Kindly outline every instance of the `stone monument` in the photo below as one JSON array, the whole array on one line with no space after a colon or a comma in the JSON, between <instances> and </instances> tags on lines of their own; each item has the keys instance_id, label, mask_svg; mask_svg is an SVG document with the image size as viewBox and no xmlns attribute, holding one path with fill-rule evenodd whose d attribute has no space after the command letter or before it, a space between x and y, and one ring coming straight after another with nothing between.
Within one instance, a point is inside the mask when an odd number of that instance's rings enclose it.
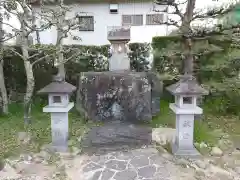
<instances>
[{"instance_id":1,"label":"stone monument","mask_svg":"<svg viewBox=\"0 0 240 180\"><path fill-rule=\"evenodd\" d=\"M74 107L74 103L73 102L69 102L70 96L71 93L76 90L76 87L64 81L64 79L58 76L55 76L52 83L51 83L42 89L37 92L40 94L48 94L48 102L49 104L43 108L43 112L47 112L51 113L51 121L52 143L52 148L56 151L60 152L64 152L67 151L68 147L68 111Z\"/></svg>"},{"instance_id":2,"label":"stone monument","mask_svg":"<svg viewBox=\"0 0 240 180\"><path fill-rule=\"evenodd\" d=\"M84 72L80 74L77 96L76 107L79 112L89 119L96 121L138 121L151 121L152 115L159 112L159 99L156 97L157 93L158 83L152 83L152 79L155 82L153 73L143 72L137 72L131 71L130 64L130 60L128 57L128 53L129 49L127 44L130 40L130 27L108 27L108 39L111 44L111 56L109 59L109 71L103 72ZM152 92L152 84L154 84L155 89ZM160 91L158 95L160 98ZM155 93L153 97L153 92Z\"/></svg>"},{"instance_id":3,"label":"stone monument","mask_svg":"<svg viewBox=\"0 0 240 180\"><path fill-rule=\"evenodd\" d=\"M193 143L194 139L193 135L194 131L194 115L199 115L203 112L201 108L197 106L197 98L202 95L206 95L209 93L200 86L192 76L185 75L181 77L179 82L168 87L167 88L168 91L175 96L175 103L170 104L170 108L176 115L176 131L175 142L173 142L172 149L173 154L177 156L197 156L201 154L195 148Z\"/></svg>"},{"instance_id":4,"label":"stone monument","mask_svg":"<svg viewBox=\"0 0 240 180\"><path fill-rule=\"evenodd\" d=\"M108 39L111 44L111 55L112 55L109 60L109 71L116 71L121 70L119 71L126 70L130 70L130 61L127 54L129 50L127 44L130 40L130 31L129 27L108 27L111 28L108 34Z\"/></svg>"}]
</instances>

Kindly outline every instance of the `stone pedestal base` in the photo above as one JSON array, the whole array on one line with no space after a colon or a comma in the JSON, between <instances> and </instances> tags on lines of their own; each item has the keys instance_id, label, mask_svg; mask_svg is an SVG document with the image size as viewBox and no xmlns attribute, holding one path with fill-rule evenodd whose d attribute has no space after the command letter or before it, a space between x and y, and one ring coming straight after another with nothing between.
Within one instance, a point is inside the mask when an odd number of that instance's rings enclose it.
<instances>
[{"instance_id":1,"label":"stone pedestal base","mask_svg":"<svg viewBox=\"0 0 240 180\"><path fill-rule=\"evenodd\" d=\"M196 156L200 156L200 154L196 149L193 144L194 140L194 135L193 137L194 131L194 114L200 114L202 113L202 109L198 107L190 108L180 108L174 104L170 104L170 107L176 115L176 135L174 144L172 146L172 153L177 156L189 156L193 157Z\"/></svg>"},{"instance_id":2,"label":"stone pedestal base","mask_svg":"<svg viewBox=\"0 0 240 180\"><path fill-rule=\"evenodd\" d=\"M52 145L55 150L55 151L60 152L66 152L68 148L68 113L51 113L51 122L52 140Z\"/></svg>"},{"instance_id":3,"label":"stone pedestal base","mask_svg":"<svg viewBox=\"0 0 240 180\"><path fill-rule=\"evenodd\" d=\"M172 153L176 156L187 157L191 156L192 157L198 157L202 155L198 152L198 151L194 146L188 149L184 149L181 147L180 147L174 142L172 145Z\"/></svg>"},{"instance_id":4,"label":"stone pedestal base","mask_svg":"<svg viewBox=\"0 0 240 180\"><path fill-rule=\"evenodd\" d=\"M74 105L73 103L69 103L68 106L64 107L50 107L48 106L44 107L44 112L50 112L51 114L51 124L52 142L51 144L53 151L62 152L67 152L68 150L68 112Z\"/></svg>"}]
</instances>

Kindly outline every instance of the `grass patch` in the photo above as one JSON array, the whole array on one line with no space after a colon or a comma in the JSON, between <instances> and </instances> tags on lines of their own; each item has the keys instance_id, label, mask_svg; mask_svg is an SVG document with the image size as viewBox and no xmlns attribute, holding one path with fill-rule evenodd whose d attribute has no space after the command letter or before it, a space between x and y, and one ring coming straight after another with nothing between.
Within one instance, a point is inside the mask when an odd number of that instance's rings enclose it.
<instances>
[{"instance_id":1,"label":"grass patch","mask_svg":"<svg viewBox=\"0 0 240 180\"><path fill-rule=\"evenodd\" d=\"M208 127L208 124L198 120L195 120L194 125L194 141L199 143L204 142L211 146L215 146L213 145L217 143L217 141L216 137L212 134L212 130Z\"/></svg>"},{"instance_id":2,"label":"grass patch","mask_svg":"<svg viewBox=\"0 0 240 180\"><path fill-rule=\"evenodd\" d=\"M156 128L162 126L170 127L175 128L175 115L169 108L169 102L165 101L161 101L160 104L160 113L154 117L153 118L151 122L151 127Z\"/></svg>"},{"instance_id":3,"label":"grass patch","mask_svg":"<svg viewBox=\"0 0 240 180\"><path fill-rule=\"evenodd\" d=\"M25 152L38 152L43 144L47 144L51 142L51 138L50 113L42 113L42 106L33 106L32 113L32 123L26 127L24 127L23 113L23 109L22 105L18 104L12 104L9 106L10 114L7 116L1 116L0 119L0 149L0 159L5 158L11 156L16 156L22 153L23 149L19 146L18 139L18 132L26 132L30 133L31 137L31 142L28 146L24 147L24 153ZM76 139L83 135L88 129L89 125L84 122L79 115L78 115L73 111L69 113L69 138Z\"/></svg>"}]
</instances>

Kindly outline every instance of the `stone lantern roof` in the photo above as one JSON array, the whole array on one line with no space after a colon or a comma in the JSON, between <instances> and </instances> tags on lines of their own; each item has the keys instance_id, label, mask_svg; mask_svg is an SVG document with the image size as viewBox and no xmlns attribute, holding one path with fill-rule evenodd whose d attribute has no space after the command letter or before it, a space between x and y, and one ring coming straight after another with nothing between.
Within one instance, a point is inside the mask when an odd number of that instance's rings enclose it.
<instances>
[{"instance_id":1,"label":"stone lantern roof","mask_svg":"<svg viewBox=\"0 0 240 180\"><path fill-rule=\"evenodd\" d=\"M166 88L171 94L176 95L207 95L208 93L208 91L206 90L201 86L197 83L196 79L192 76L185 75L183 76L182 76L178 82L169 86Z\"/></svg>"},{"instance_id":2,"label":"stone lantern roof","mask_svg":"<svg viewBox=\"0 0 240 180\"><path fill-rule=\"evenodd\" d=\"M41 94L58 93L67 93L69 94L76 90L76 87L66 82L65 81L62 77L58 76L54 76L53 78L53 82L43 88L36 93Z\"/></svg>"}]
</instances>

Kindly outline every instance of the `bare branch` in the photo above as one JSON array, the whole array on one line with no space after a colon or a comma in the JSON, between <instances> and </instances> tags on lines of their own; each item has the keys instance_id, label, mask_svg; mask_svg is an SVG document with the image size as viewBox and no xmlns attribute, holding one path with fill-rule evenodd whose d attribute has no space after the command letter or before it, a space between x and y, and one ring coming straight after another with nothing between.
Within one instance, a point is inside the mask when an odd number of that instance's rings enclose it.
<instances>
[{"instance_id":1,"label":"bare branch","mask_svg":"<svg viewBox=\"0 0 240 180\"><path fill-rule=\"evenodd\" d=\"M55 52L44 56L33 62L32 65L34 65L38 63L46 58L47 58L59 53L63 53L60 51L56 52ZM38 53L37 53L34 55L28 58L30 59L35 57L43 53L44 52L40 52ZM69 49L65 51L64 52L64 53L68 53L73 49ZM35 50L37 49L33 49L31 50ZM42 50L44 50L43 48ZM72 57L74 57L73 55Z\"/></svg>"},{"instance_id":2,"label":"bare branch","mask_svg":"<svg viewBox=\"0 0 240 180\"><path fill-rule=\"evenodd\" d=\"M56 53L51 53L53 54L49 54L38 59L32 63L32 66L38 63L43 60L46 60L44 59L52 56Z\"/></svg>"},{"instance_id":3,"label":"bare branch","mask_svg":"<svg viewBox=\"0 0 240 180\"><path fill-rule=\"evenodd\" d=\"M168 25L171 26L171 25L176 27L179 28L180 28L180 25L178 25L178 22L171 19L168 19L168 22L163 22L162 24Z\"/></svg>"},{"instance_id":4,"label":"bare branch","mask_svg":"<svg viewBox=\"0 0 240 180\"><path fill-rule=\"evenodd\" d=\"M7 49L11 51L16 55L19 56L22 60L26 60L25 59L22 54L21 54L12 48Z\"/></svg>"},{"instance_id":5,"label":"bare branch","mask_svg":"<svg viewBox=\"0 0 240 180\"><path fill-rule=\"evenodd\" d=\"M20 30L16 28L12 25L8 23L4 22L1 23L4 25L6 25L12 28L12 29L16 31L20 31Z\"/></svg>"},{"instance_id":6,"label":"bare branch","mask_svg":"<svg viewBox=\"0 0 240 180\"><path fill-rule=\"evenodd\" d=\"M29 59L35 58L36 57L42 54L43 52L41 50L40 52L33 55L28 58Z\"/></svg>"},{"instance_id":7,"label":"bare branch","mask_svg":"<svg viewBox=\"0 0 240 180\"><path fill-rule=\"evenodd\" d=\"M5 42L17 36L17 34L15 34L15 35L7 38L5 37L2 38L2 40L0 40L0 42Z\"/></svg>"},{"instance_id":8,"label":"bare branch","mask_svg":"<svg viewBox=\"0 0 240 180\"><path fill-rule=\"evenodd\" d=\"M63 64L67 62L73 58L80 55L82 53L80 52L75 54L74 54L68 58L66 59L62 62L60 63Z\"/></svg>"}]
</instances>

